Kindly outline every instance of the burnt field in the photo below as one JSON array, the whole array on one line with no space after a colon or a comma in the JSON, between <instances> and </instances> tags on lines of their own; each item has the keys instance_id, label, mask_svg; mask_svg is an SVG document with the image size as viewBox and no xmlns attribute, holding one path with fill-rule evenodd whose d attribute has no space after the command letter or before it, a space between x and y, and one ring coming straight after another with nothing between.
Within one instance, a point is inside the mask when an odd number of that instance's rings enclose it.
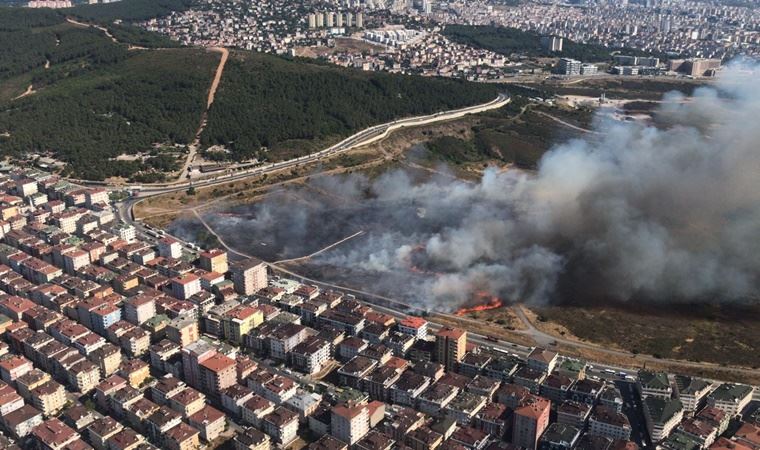
<instances>
[{"instance_id":1,"label":"burnt field","mask_svg":"<svg viewBox=\"0 0 760 450\"><path fill-rule=\"evenodd\" d=\"M271 192L262 201L204 212L201 217L230 247L270 262L281 262L303 275L368 291L416 304L425 301L415 289L438 276L433 265L417 248L457 217L459 205L426 209L424 199L419 202L407 197L377 192L378 186L362 175L330 177L316 177L308 183ZM186 217L174 221L169 227L170 234L208 246L220 244L196 217ZM453 179L446 175L410 169L393 172L413 185L419 182L451 183Z\"/></svg>"}]
</instances>

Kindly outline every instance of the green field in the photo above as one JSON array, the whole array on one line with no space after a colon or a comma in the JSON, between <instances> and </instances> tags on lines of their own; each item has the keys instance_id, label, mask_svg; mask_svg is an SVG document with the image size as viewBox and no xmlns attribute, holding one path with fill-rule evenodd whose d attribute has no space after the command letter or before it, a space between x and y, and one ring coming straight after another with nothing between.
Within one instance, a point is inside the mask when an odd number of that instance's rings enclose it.
<instances>
[{"instance_id":1,"label":"green field","mask_svg":"<svg viewBox=\"0 0 760 450\"><path fill-rule=\"evenodd\" d=\"M90 21L106 23L116 20L131 22L140 21L167 15L173 11L181 11L187 9L190 3L188 0L122 0L112 3L91 5L85 4L62 10L64 14L74 16L78 18Z\"/></svg>"},{"instance_id":2,"label":"green field","mask_svg":"<svg viewBox=\"0 0 760 450\"><path fill-rule=\"evenodd\" d=\"M22 158L30 154L52 155L66 163L66 175L97 180L116 176L142 182L162 180L164 173L177 169L181 153L160 150L192 142L204 112L207 94L220 54L180 46L162 36L133 27L129 22L160 15L186 6L183 0L124 0L120 3L81 6L59 11L0 8L0 96L0 155ZM215 152L216 158L281 160L312 152L366 127L391 120L487 102L496 97L500 87L464 81L357 71L299 59L290 59L236 50L227 64L201 140L203 145L223 144L231 153ZM99 28L75 25L65 20L69 17L108 28L116 43ZM120 158L116 156L139 154L142 158ZM31 92L19 99L30 85Z\"/></svg>"},{"instance_id":3,"label":"green field","mask_svg":"<svg viewBox=\"0 0 760 450\"><path fill-rule=\"evenodd\" d=\"M637 77L607 77L605 78L593 78L572 84L565 84L552 80L546 80L540 83L524 83L523 86L535 88L535 95L546 97L554 95L560 96L569 95L584 96L598 98L603 92L608 99L629 99L660 100L666 92L677 91L689 96L696 89L709 83L702 80L690 80L682 78L671 79L667 78Z\"/></svg>"}]
</instances>

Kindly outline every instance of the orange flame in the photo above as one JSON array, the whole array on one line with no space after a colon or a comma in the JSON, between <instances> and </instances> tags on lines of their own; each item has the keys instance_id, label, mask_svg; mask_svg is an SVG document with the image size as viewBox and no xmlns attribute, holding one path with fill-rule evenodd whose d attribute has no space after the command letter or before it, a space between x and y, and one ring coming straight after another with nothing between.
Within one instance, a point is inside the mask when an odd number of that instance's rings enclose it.
<instances>
[{"instance_id":1,"label":"orange flame","mask_svg":"<svg viewBox=\"0 0 760 450\"><path fill-rule=\"evenodd\" d=\"M459 308L454 314L457 316L463 316L470 313L496 309L504 306L503 302L500 298L491 295L486 292L479 292L475 294L476 301L484 302L472 306Z\"/></svg>"}]
</instances>

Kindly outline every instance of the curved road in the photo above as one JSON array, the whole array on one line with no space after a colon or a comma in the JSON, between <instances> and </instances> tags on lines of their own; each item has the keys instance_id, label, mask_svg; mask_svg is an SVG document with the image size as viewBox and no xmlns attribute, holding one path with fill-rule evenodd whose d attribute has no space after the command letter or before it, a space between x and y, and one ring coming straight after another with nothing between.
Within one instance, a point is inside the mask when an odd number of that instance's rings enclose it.
<instances>
[{"instance_id":1,"label":"curved road","mask_svg":"<svg viewBox=\"0 0 760 450\"><path fill-rule=\"evenodd\" d=\"M302 157L216 176L212 178L195 181L179 181L171 183L159 183L142 186L138 194L140 198L186 189L191 186L198 187L205 187L239 180L297 166L303 164L314 162L326 157L331 157L375 142L384 139L392 132L403 128L414 127L450 120L503 107L512 100L505 94L499 94L495 99L487 103L428 115L401 119L367 128L326 149ZM115 190L130 189L129 185L114 186L103 182L96 182L85 180L69 179L74 183L85 185L104 187ZM234 167L239 168L247 166L243 164Z\"/></svg>"},{"instance_id":2,"label":"curved road","mask_svg":"<svg viewBox=\"0 0 760 450\"><path fill-rule=\"evenodd\" d=\"M240 173L192 183L193 186L210 186L259 175L318 160L323 157L330 156L381 140L393 131L406 127L412 127L464 116L464 115L499 108L510 101L506 95L501 94L494 100L486 104L427 116L404 119L368 128L324 150L307 156L269 165ZM705 369L723 372L736 372L751 375L756 374L754 369L735 367L724 367L716 364L692 362L683 360L659 359L646 355L635 355L629 352L612 349L598 345L554 336L537 329L525 315L521 308L517 307L514 311L527 328L513 331L529 337L539 345L549 346L556 342L572 347L591 350L617 357L629 358L639 363L643 362L666 363L697 369ZM336 289L361 296L369 303L385 312L398 316L406 316L400 310L419 315L422 311L418 308L378 294L309 278L279 266L275 263L267 263L273 270L325 288ZM123 220L134 225L143 232L141 224L133 222L133 206L146 198L168 192L186 189L191 183L185 182L163 187L149 187L139 193L139 198L134 198L120 204L116 212ZM526 347L515 344L494 343L485 337L471 332L474 342L520 353L530 350ZM230 253L246 258L253 257L227 245L221 237L198 215L200 221L219 241ZM597 367L609 368L617 370L629 370L628 368L606 364L598 364ZM433 323L434 327L441 326Z\"/></svg>"}]
</instances>

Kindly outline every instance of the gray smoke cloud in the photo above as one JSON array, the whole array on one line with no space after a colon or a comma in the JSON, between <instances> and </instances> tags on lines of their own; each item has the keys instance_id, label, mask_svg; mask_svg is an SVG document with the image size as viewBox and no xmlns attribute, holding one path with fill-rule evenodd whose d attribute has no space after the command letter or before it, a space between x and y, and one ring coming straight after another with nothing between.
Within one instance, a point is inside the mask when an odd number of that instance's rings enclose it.
<instances>
[{"instance_id":1,"label":"gray smoke cloud","mask_svg":"<svg viewBox=\"0 0 760 450\"><path fill-rule=\"evenodd\" d=\"M672 93L658 114L663 127L599 120L594 138L572 140L556 146L544 156L536 172L490 168L476 184L441 175L422 181L413 172L396 170L371 180L357 174L340 177L315 177L306 189L282 192L259 204L235 209L239 217L208 216L214 227L242 245L253 236L272 236L286 255L301 255L362 228L366 234L309 261L310 267L329 267L338 279L360 279L361 286L439 309L451 310L472 300L475 292L486 291L509 301L533 302L606 300L691 301L753 301L760 286L760 79L743 67L727 70L713 88L699 88L688 101Z\"/></svg>"}]
</instances>

